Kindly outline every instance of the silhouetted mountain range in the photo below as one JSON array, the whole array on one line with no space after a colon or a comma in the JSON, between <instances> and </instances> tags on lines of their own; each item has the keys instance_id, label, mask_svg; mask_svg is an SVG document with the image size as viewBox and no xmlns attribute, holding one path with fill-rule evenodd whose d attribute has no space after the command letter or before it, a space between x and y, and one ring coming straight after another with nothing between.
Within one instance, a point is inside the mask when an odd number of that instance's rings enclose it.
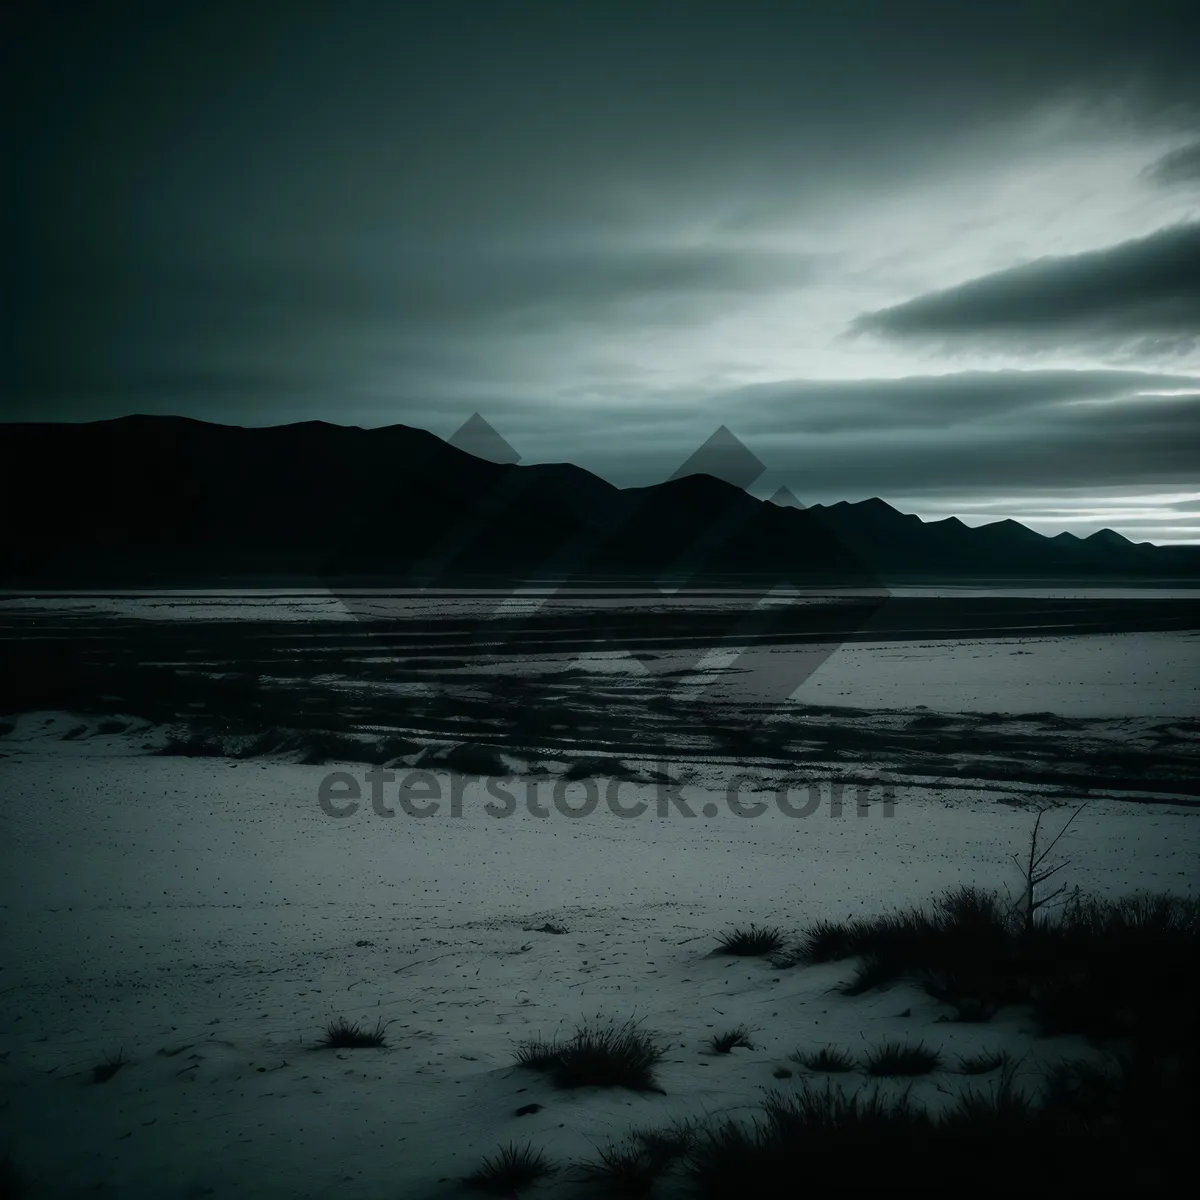
<instances>
[{"instance_id":1,"label":"silhouetted mountain range","mask_svg":"<svg viewBox=\"0 0 1200 1200\"><path fill-rule=\"evenodd\" d=\"M1082 539L1066 533L1046 538L1011 520L970 529L955 517L928 523L878 500L802 508L761 501L709 474L688 475L650 487L619 489L573 464L508 465L473 456L425 431L398 425L371 430L313 422L266 428L222 426L184 418L136 416L87 424L0 424L0 585L113 586L353 582L432 586L483 581L484 577L595 579L632 576L685 581L735 573L769 577L777 582L835 582L861 585L922 579L1155 580L1200 578L1200 548L1135 544L1108 529Z\"/></svg>"}]
</instances>

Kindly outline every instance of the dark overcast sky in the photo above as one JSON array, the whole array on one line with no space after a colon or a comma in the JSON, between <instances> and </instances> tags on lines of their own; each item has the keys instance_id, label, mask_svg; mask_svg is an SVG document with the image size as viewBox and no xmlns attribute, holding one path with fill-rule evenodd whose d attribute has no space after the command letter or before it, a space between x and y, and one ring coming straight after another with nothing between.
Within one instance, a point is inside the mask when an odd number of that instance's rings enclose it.
<instances>
[{"instance_id":1,"label":"dark overcast sky","mask_svg":"<svg viewBox=\"0 0 1200 1200\"><path fill-rule=\"evenodd\" d=\"M233 424L269 424L316 418L370 426L405 422L448 436L476 409L529 461L573 460L625 486L664 479L722 423L766 463L763 495L785 483L803 502L882 495L907 511L979 521L1011 515L1047 532L1114 527L1137 539L1200 541L1200 7L1194 1L875 3L438 2L40 3L19 3L3 24L4 415L12 419L91 419L137 412L179 413Z\"/></svg>"}]
</instances>

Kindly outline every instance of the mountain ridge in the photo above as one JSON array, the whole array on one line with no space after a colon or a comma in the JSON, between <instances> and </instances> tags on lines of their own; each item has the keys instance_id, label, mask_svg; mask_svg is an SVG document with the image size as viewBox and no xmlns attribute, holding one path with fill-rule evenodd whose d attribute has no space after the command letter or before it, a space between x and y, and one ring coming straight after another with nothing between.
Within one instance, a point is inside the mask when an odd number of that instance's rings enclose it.
<instances>
[{"instance_id":1,"label":"mountain ridge","mask_svg":"<svg viewBox=\"0 0 1200 1200\"><path fill-rule=\"evenodd\" d=\"M0 585L237 581L252 578L327 580L363 577L394 583L540 575L560 564L576 578L747 575L872 586L903 579L1200 579L1200 547L1161 547L1131 541L1111 530L1046 537L1009 518L972 528L955 516L927 522L878 498L806 507L758 499L733 482L696 471L657 484L623 489L572 463L516 464L476 456L426 430L399 424L370 429L321 421L244 428L183 417L136 414L95 423L0 423L0 504L10 516L0 533Z\"/></svg>"}]
</instances>

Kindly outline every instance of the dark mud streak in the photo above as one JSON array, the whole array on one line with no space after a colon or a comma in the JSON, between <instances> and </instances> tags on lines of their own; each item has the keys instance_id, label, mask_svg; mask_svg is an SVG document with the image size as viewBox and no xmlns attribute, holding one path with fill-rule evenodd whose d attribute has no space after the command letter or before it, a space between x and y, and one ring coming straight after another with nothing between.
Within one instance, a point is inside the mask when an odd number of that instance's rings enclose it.
<instances>
[{"instance_id":1,"label":"dark mud streak","mask_svg":"<svg viewBox=\"0 0 1200 1200\"><path fill-rule=\"evenodd\" d=\"M598 641L584 614L555 612L512 620L455 617L359 622L162 620L57 612L33 605L6 610L0 629L0 715L46 709L139 718L189 729L174 743L178 753L221 753L222 736L250 738L243 753L294 753L304 761L386 761L428 743L477 742L528 764L559 762L563 770L588 757L728 768L750 763L782 773L870 774L895 779L937 779L949 787L968 779L1074 791L1200 796L1200 734L1196 722L1092 720L1041 714L940 714L795 705L784 710L714 698L711 690L690 701L671 693L691 672L601 675L570 664ZM788 611L771 635L778 646L811 640L979 639L1054 629L1057 634L1196 629L1200 608L1187 600L960 598L895 598L849 636L845 603L805 604ZM651 611L602 613L603 648L678 649L721 645L729 628L727 616L678 596Z\"/></svg>"}]
</instances>

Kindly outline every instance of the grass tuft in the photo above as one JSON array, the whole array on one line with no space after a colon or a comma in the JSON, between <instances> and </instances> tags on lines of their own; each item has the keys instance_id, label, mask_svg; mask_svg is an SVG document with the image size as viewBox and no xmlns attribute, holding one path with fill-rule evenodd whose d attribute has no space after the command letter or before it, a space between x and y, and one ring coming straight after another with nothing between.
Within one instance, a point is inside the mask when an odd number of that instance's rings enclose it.
<instances>
[{"instance_id":1,"label":"grass tuft","mask_svg":"<svg viewBox=\"0 0 1200 1200\"><path fill-rule=\"evenodd\" d=\"M958 1135L976 1128L991 1132L1008 1127L1025 1128L1037 1115L1037 1107L1032 1098L1017 1089L1014 1082L1014 1072L1010 1067L1006 1067L999 1081L987 1091L970 1090L961 1092L953 1109L943 1117L943 1126L953 1133Z\"/></svg>"},{"instance_id":2,"label":"grass tuft","mask_svg":"<svg viewBox=\"0 0 1200 1200\"><path fill-rule=\"evenodd\" d=\"M775 1134L784 1137L817 1133L835 1134L839 1130L848 1127L882 1130L891 1120L898 1119L922 1123L927 1119L903 1099L894 1100L886 1099L877 1092L846 1094L828 1082L823 1089L808 1087L794 1093L768 1093L763 1105L769 1129Z\"/></svg>"},{"instance_id":3,"label":"grass tuft","mask_svg":"<svg viewBox=\"0 0 1200 1200\"><path fill-rule=\"evenodd\" d=\"M801 960L813 964L840 961L854 956L858 951L858 925L853 922L835 922L824 920L815 923L803 931L799 939L798 955Z\"/></svg>"},{"instance_id":4,"label":"grass tuft","mask_svg":"<svg viewBox=\"0 0 1200 1200\"><path fill-rule=\"evenodd\" d=\"M670 1127L636 1131L631 1136L651 1153L667 1160L674 1160L684 1157L693 1145L697 1135L697 1126L691 1121L678 1121Z\"/></svg>"},{"instance_id":5,"label":"grass tuft","mask_svg":"<svg viewBox=\"0 0 1200 1200\"><path fill-rule=\"evenodd\" d=\"M1200 1005L1195 962L1200 951L1200 901L1161 895L1142 895L1114 901L1073 897L1054 912L1047 911L1028 927L1005 897L972 887L948 890L928 906L873 917L815 924L802 933L797 954L804 963L859 958L854 976L839 989L845 995L860 995L899 980L911 980L933 997L952 1006L959 1022L984 1022L1009 1005L1029 1006L1044 1035L1081 1035L1099 1043L1141 1040L1149 1030L1185 1024Z\"/></svg>"},{"instance_id":6,"label":"grass tuft","mask_svg":"<svg viewBox=\"0 0 1200 1200\"><path fill-rule=\"evenodd\" d=\"M749 1188L756 1195L795 1194L797 1179L846 1178L849 1164L856 1191L893 1189L897 1179L914 1178L942 1193L971 1191L1007 1197L1028 1190L1032 1179L1040 1192L1162 1194L1192 1165L1192 1111L1187 1102L1195 1088L1189 1068L1164 1079L1161 1061L1128 1059L1118 1064L1067 1063L1052 1073L1041 1101L1016 1089L1011 1068L989 1088L966 1091L936 1118L912 1106L906 1097L895 1100L872 1094L844 1094L831 1085L790 1095L770 1095L757 1119L745 1124L726 1119L701 1130L688 1160L691 1194L702 1200L742 1200Z\"/></svg>"},{"instance_id":7,"label":"grass tuft","mask_svg":"<svg viewBox=\"0 0 1200 1200\"><path fill-rule=\"evenodd\" d=\"M873 1076L915 1076L929 1074L941 1065L941 1056L920 1043L914 1046L898 1042L889 1042L871 1051L866 1060L866 1072Z\"/></svg>"},{"instance_id":8,"label":"grass tuft","mask_svg":"<svg viewBox=\"0 0 1200 1200\"><path fill-rule=\"evenodd\" d=\"M577 1165L576 1172L580 1180L603 1187L605 1195L624 1198L642 1198L650 1195L658 1181L669 1168L676 1156L661 1154L634 1136L626 1143L613 1145L600 1150L596 1161Z\"/></svg>"},{"instance_id":9,"label":"grass tuft","mask_svg":"<svg viewBox=\"0 0 1200 1200\"><path fill-rule=\"evenodd\" d=\"M550 1071L560 1060L560 1049L557 1043L536 1039L531 1039L519 1044L515 1052L515 1058L518 1066L540 1072Z\"/></svg>"},{"instance_id":10,"label":"grass tuft","mask_svg":"<svg viewBox=\"0 0 1200 1200\"><path fill-rule=\"evenodd\" d=\"M752 924L747 928L739 928L719 936L717 953L738 956L766 956L782 953L786 944L786 935L781 929L771 926L760 927Z\"/></svg>"},{"instance_id":11,"label":"grass tuft","mask_svg":"<svg viewBox=\"0 0 1200 1200\"><path fill-rule=\"evenodd\" d=\"M828 1046L814 1053L797 1051L790 1056L791 1060L810 1070L826 1073L843 1073L852 1071L856 1068L853 1058L845 1052Z\"/></svg>"},{"instance_id":12,"label":"grass tuft","mask_svg":"<svg viewBox=\"0 0 1200 1200\"><path fill-rule=\"evenodd\" d=\"M890 1165L917 1143L931 1122L925 1115L908 1107L903 1101L884 1101L877 1096L845 1095L831 1085L820 1090L807 1087L794 1094L769 1093L761 1117L747 1126L728 1119L702 1130L688 1158L688 1168L694 1193L705 1200L734 1200L750 1190L756 1195L794 1194L798 1177L817 1179L843 1177L849 1164L854 1164L856 1188L861 1182L861 1164L856 1156L869 1147L873 1150L865 1165L887 1160Z\"/></svg>"},{"instance_id":13,"label":"grass tuft","mask_svg":"<svg viewBox=\"0 0 1200 1200\"><path fill-rule=\"evenodd\" d=\"M858 959L856 979L844 989L856 993L906 979L955 1009L959 1020L982 1021L1008 1005L1028 1006L1042 1034L1079 1034L1109 1052L1106 1060L1062 1063L1027 1092L1014 1088L1015 1066L1006 1054L978 1053L956 1059L959 1077L979 1076L938 1117L874 1097L844 1096L830 1079L825 1093L806 1089L797 1097L775 1097L753 1121L718 1119L699 1132L687 1166L697 1200L743 1200L750 1180L757 1195L794 1193L797 1179L843 1177L852 1162L856 1188L889 1188L908 1175L940 1190L973 1190L1008 1196L1036 1182L1040 1190L1164 1192L1175 1178L1191 1173L1196 1078L1200 1078L1200 1047L1194 1013L1200 1010L1200 901L1161 895L1114 900L1073 897L1029 925L1014 914L1008 900L976 889L956 889L922 909L810 926L801 936L796 954L802 963ZM941 1065L935 1050L897 1042L876 1048L865 1066L875 1078L923 1076ZM791 1056L809 1070L852 1069L849 1056L830 1049Z\"/></svg>"},{"instance_id":14,"label":"grass tuft","mask_svg":"<svg viewBox=\"0 0 1200 1200\"><path fill-rule=\"evenodd\" d=\"M656 1036L643 1030L636 1021L621 1023L580 1025L572 1036L564 1040L525 1042L516 1051L517 1065L534 1070L548 1072L555 1086L566 1089L586 1086L621 1087L636 1091L660 1091L652 1072L665 1053Z\"/></svg>"},{"instance_id":15,"label":"grass tuft","mask_svg":"<svg viewBox=\"0 0 1200 1200\"><path fill-rule=\"evenodd\" d=\"M733 1029L719 1035L713 1035L708 1044L710 1052L714 1054L729 1054L734 1048L755 1049L751 1037L751 1033L743 1024Z\"/></svg>"},{"instance_id":16,"label":"grass tuft","mask_svg":"<svg viewBox=\"0 0 1200 1200\"><path fill-rule=\"evenodd\" d=\"M847 996L856 996L885 987L897 978L897 973L893 964L875 955L868 955L860 960L856 967L853 977L838 987L838 993Z\"/></svg>"},{"instance_id":17,"label":"grass tuft","mask_svg":"<svg viewBox=\"0 0 1200 1200\"><path fill-rule=\"evenodd\" d=\"M530 1143L520 1148L511 1142L489 1158L485 1158L479 1168L464 1180L464 1185L470 1189L492 1195L505 1196L514 1196L554 1173L555 1169L542 1151L534 1149Z\"/></svg>"},{"instance_id":18,"label":"grass tuft","mask_svg":"<svg viewBox=\"0 0 1200 1200\"><path fill-rule=\"evenodd\" d=\"M386 1047L385 1026L380 1020L373 1029L366 1028L357 1022L350 1022L342 1017L328 1023L324 1037L317 1046L321 1049L361 1048Z\"/></svg>"}]
</instances>

